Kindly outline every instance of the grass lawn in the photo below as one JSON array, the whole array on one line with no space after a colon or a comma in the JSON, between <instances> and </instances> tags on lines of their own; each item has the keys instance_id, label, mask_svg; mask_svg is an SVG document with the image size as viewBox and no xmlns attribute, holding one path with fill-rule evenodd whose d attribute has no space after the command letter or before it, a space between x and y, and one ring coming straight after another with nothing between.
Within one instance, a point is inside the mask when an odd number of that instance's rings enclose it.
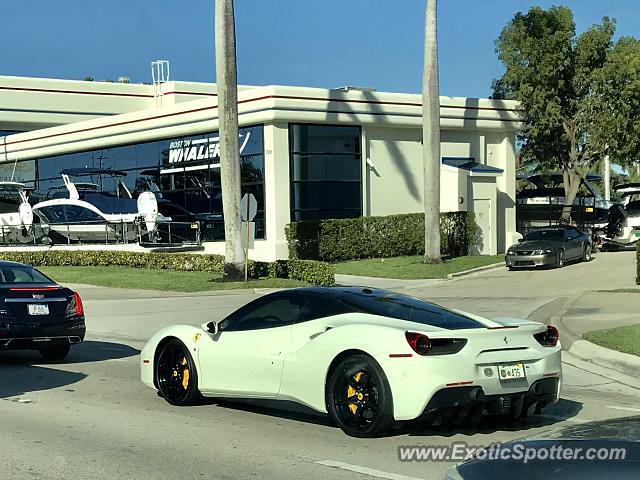
<instances>
[{"instance_id":1,"label":"grass lawn","mask_svg":"<svg viewBox=\"0 0 640 480\"><path fill-rule=\"evenodd\" d=\"M634 325L622 327L602 330L589 332L583 336L585 339L595 344L618 351L635 355L640 357L640 325Z\"/></svg>"},{"instance_id":2,"label":"grass lawn","mask_svg":"<svg viewBox=\"0 0 640 480\"><path fill-rule=\"evenodd\" d=\"M61 284L70 283L76 283L109 287L129 288L153 290L192 292L249 288L278 288L302 286L307 284L301 281L286 279L265 279L234 282L225 282L215 274L207 272L190 272L163 270L156 270L122 267L39 267L38 269Z\"/></svg>"},{"instance_id":3,"label":"grass lawn","mask_svg":"<svg viewBox=\"0 0 640 480\"><path fill-rule=\"evenodd\" d=\"M458 257L444 260L441 264L432 265L422 263L423 256L407 256L382 259L368 259L344 262L335 264L336 273L362 276L401 279L430 279L445 278L449 274L504 261L504 255L496 255L494 256L470 256Z\"/></svg>"}]
</instances>

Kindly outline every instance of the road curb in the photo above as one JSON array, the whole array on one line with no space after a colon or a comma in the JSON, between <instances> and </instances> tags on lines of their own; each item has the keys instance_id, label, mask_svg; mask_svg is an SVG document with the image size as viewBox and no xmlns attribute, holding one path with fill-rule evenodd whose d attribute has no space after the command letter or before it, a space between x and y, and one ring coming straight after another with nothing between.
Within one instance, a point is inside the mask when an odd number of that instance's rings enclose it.
<instances>
[{"instance_id":1,"label":"road curb","mask_svg":"<svg viewBox=\"0 0 640 480\"><path fill-rule=\"evenodd\" d=\"M592 343L583 339L573 342L568 352L589 362L613 369L631 376L637 377L640 370L640 357L606 348Z\"/></svg>"},{"instance_id":2,"label":"road curb","mask_svg":"<svg viewBox=\"0 0 640 480\"><path fill-rule=\"evenodd\" d=\"M484 272L492 270L496 270L500 268L504 268L504 262L496 263L475 268L459 272L451 273L447 275L447 279L453 279L468 276L477 273Z\"/></svg>"},{"instance_id":3,"label":"road curb","mask_svg":"<svg viewBox=\"0 0 640 480\"><path fill-rule=\"evenodd\" d=\"M563 350L575 356L584 361L628 375L637 378L640 371L640 358L634 355L624 353L594 344L584 339L583 337L567 327L563 320L565 315L578 301L582 297L589 292L584 292L570 298L555 315L550 318L549 323L555 326L559 331Z\"/></svg>"}]
</instances>

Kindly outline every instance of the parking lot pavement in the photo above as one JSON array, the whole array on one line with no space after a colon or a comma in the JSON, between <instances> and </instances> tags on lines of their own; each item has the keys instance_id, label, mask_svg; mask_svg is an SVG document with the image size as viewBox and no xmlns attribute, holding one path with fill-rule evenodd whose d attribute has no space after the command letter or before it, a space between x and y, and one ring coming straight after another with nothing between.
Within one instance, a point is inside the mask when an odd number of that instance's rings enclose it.
<instances>
[{"instance_id":1,"label":"parking lot pavement","mask_svg":"<svg viewBox=\"0 0 640 480\"><path fill-rule=\"evenodd\" d=\"M419 291L431 293L435 296L450 296L491 297L495 296L508 297L521 297L525 298L529 296L546 297L573 296L588 291L628 288L636 288L636 253L631 251L609 252L596 254L591 262L570 263L561 269L526 269L510 271L505 268L488 271L452 280L412 287L411 291Z\"/></svg>"},{"instance_id":2,"label":"parking lot pavement","mask_svg":"<svg viewBox=\"0 0 640 480\"><path fill-rule=\"evenodd\" d=\"M574 333L580 336L590 331L631 325L640 324L640 293L608 292L585 292L574 299L571 306L562 317L563 324Z\"/></svg>"}]
</instances>

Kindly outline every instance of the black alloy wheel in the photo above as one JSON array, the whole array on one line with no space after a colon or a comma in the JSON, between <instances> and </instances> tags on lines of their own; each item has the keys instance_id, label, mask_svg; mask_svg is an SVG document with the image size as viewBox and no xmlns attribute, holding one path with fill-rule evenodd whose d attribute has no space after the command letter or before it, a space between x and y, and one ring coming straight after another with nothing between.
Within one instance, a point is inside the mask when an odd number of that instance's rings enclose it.
<instances>
[{"instance_id":1,"label":"black alloy wheel","mask_svg":"<svg viewBox=\"0 0 640 480\"><path fill-rule=\"evenodd\" d=\"M40 349L39 352L44 359L50 361L57 361L65 359L69 353L70 349L70 345L60 345L58 346Z\"/></svg>"},{"instance_id":2,"label":"black alloy wheel","mask_svg":"<svg viewBox=\"0 0 640 480\"><path fill-rule=\"evenodd\" d=\"M382 369L372 358L365 355L353 355L336 366L329 375L326 387L327 410L335 422L347 435L355 437L372 437L381 436L390 431L394 424L392 394L387 380Z\"/></svg>"},{"instance_id":3,"label":"black alloy wheel","mask_svg":"<svg viewBox=\"0 0 640 480\"><path fill-rule=\"evenodd\" d=\"M185 345L177 339L173 339L163 344L157 357L155 367L155 374L156 384L159 390L160 395L170 404L178 406L183 406L195 404L201 399L201 395L198 389L198 384L197 373L193 359Z\"/></svg>"},{"instance_id":4,"label":"black alloy wheel","mask_svg":"<svg viewBox=\"0 0 640 480\"><path fill-rule=\"evenodd\" d=\"M558 268L562 268L564 267L565 257L564 250L562 249L560 249L557 254L556 263L556 267Z\"/></svg>"}]
</instances>

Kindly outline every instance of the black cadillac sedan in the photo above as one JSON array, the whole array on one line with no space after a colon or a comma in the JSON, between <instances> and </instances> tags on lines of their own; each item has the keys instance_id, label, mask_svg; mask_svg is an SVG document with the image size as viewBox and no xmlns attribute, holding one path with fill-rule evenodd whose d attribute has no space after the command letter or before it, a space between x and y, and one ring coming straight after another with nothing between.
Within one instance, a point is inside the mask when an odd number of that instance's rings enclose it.
<instances>
[{"instance_id":1,"label":"black cadillac sedan","mask_svg":"<svg viewBox=\"0 0 640 480\"><path fill-rule=\"evenodd\" d=\"M575 260L590 261L592 257L592 246L590 237L573 227L565 226L559 226L540 229L529 232L517 244L512 246L507 250L505 258L506 266L511 270L516 268L547 267L554 266L561 269L567 261Z\"/></svg>"},{"instance_id":2,"label":"black cadillac sedan","mask_svg":"<svg viewBox=\"0 0 640 480\"><path fill-rule=\"evenodd\" d=\"M67 356L71 345L83 342L86 330L83 304L78 293L61 286L33 267L19 263L4 261L0 261L0 350L38 350L45 360L61 360Z\"/></svg>"}]
</instances>

